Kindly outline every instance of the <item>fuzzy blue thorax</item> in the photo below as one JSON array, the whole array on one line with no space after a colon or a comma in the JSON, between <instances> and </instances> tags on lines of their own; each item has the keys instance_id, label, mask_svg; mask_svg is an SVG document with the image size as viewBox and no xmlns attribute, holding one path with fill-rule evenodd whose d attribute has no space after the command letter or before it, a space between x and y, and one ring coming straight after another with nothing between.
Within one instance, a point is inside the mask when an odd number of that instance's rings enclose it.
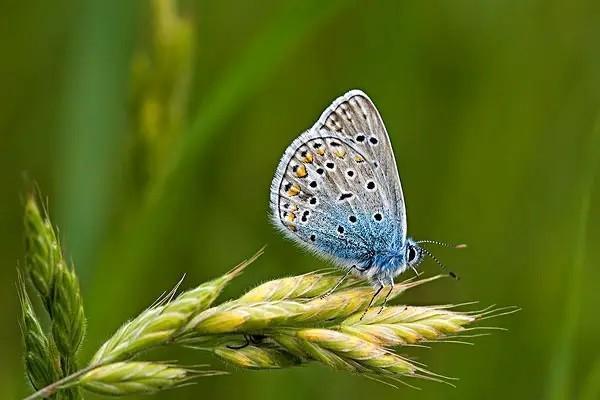
<instances>
[{"instance_id":1,"label":"fuzzy blue thorax","mask_svg":"<svg viewBox=\"0 0 600 400\"><path fill-rule=\"evenodd\" d=\"M345 269L355 267L354 273L359 276L367 278L374 283L384 282L388 283L408 268L409 256L420 255L420 251L410 251L411 248L418 249L418 245L411 239L404 239L400 225L387 214L379 213L381 219L376 219L373 212L364 211L357 213L348 207L340 206L333 210L329 210L330 218L319 223L319 227L308 225L298 225L295 235L308 237L312 244L310 249L323 256L331 259Z\"/></svg>"}]
</instances>

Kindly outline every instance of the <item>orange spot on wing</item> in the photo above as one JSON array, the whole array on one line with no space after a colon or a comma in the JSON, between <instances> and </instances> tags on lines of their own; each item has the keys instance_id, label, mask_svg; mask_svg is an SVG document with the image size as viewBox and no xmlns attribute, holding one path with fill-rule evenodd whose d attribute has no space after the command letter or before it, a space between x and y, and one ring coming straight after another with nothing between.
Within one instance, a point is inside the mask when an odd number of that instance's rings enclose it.
<instances>
[{"instance_id":1,"label":"orange spot on wing","mask_svg":"<svg viewBox=\"0 0 600 400\"><path fill-rule=\"evenodd\" d=\"M296 176L300 178L306 177L307 175L306 167L304 165L300 165L296 170Z\"/></svg>"},{"instance_id":2,"label":"orange spot on wing","mask_svg":"<svg viewBox=\"0 0 600 400\"><path fill-rule=\"evenodd\" d=\"M342 148L337 148L334 152L334 153L338 158L343 159L345 157L346 153L346 151Z\"/></svg>"},{"instance_id":3,"label":"orange spot on wing","mask_svg":"<svg viewBox=\"0 0 600 400\"><path fill-rule=\"evenodd\" d=\"M294 183L289 189L286 193L290 196L294 196L298 195L301 191L299 185Z\"/></svg>"},{"instance_id":4,"label":"orange spot on wing","mask_svg":"<svg viewBox=\"0 0 600 400\"><path fill-rule=\"evenodd\" d=\"M308 163L312 163L313 161L313 157L312 153L308 152L307 152L303 155L302 160L303 162Z\"/></svg>"},{"instance_id":5,"label":"orange spot on wing","mask_svg":"<svg viewBox=\"0 0 600 400\"><path fill-rule=\"evenodd\" d=\"M296 217L296 215L292 212L287 212L284 217L287 222L291 223L295 221Z\"/></svg>"}]
</instances>

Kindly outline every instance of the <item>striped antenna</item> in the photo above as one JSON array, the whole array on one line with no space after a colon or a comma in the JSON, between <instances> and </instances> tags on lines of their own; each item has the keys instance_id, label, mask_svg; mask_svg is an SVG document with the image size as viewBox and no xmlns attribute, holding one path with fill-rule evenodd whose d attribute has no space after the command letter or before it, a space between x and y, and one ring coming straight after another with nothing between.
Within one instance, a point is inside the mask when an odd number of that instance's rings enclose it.
<instances>
[{"instance_id":1,"label":"striped antenna","mask_svg":"<svg viewBox=\"0 0 600 400\"><path fill-rule=\"evenodd\" d=\"M421 241L416 241L417 244L426 243L434 244L439 245L444 247L460 249L465 248L468 246L466 244L462 244L450 245L446 243L438 241L430 240L419 240Z\"/></svg>"},{"instance_id":2,"label":"striped antenna","mask_svg":"<svg viewBox=\"0 0 600 400\"><path fill-rule=\"evenodd\" d=\"M448 270L446 266L430 252L426 249L422 247L420 248L439 265L443 270L447 271L450 276L455 279L457 280L461 279L453 272Z\"/></svg>"}]
</instances>

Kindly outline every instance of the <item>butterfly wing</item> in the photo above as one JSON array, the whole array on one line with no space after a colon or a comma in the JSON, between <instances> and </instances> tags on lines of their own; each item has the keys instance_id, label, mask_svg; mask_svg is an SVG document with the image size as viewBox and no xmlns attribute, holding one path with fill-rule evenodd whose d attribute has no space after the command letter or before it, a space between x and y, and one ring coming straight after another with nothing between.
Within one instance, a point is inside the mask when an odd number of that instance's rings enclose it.
<instances>
[{"instance_id":1,"label":"butterfly wing","mask_svg":"<svg viewBox=\"0 0 600 400\"><path fill-rule=\"evenodd\" d=\"M390 139L379 112L369 97L363 92L359 90L352 90L335 100L323 113L312 129L337 132L341 136L356 144L359 149L370 159L374 161L375 175L382 187L386 188L386 194L395 217L401 224L404 235L406 235L406 215L404 198L399 175Z\"/></svg>"},{"instance_id":2,"label":"butterfly wing","mask_svg":"<svg viewBox=\"0 0 600 400\"><path fill-rule=\"evenodd\" d=\"M274 223L290 237L313 251L334 259L344 266L355 265L366 268L371 267L379 256L393 253L404 244L406 232L404 204L397 171L389 139L377 110L365 94L359 91L352 91L335 101L323 114L314 126L295 140L286 150L277 169L271 187L271 209Z\"/></svg>"}]
</instances>

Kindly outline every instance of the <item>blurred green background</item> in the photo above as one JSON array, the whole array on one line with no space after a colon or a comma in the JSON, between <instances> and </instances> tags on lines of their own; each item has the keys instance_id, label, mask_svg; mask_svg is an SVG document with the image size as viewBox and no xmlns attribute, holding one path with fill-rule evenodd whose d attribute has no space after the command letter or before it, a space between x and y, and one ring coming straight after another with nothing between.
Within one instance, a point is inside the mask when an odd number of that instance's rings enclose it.
<instances>
[{"instance_id":1,"label":"blurred green background","mask_svg":"<svg viewBox=\"0 0 600 400\"><path fill-rule=\"evenodd\" d=\"M600 69L600 1L561 1L272 1L41 1L4 1L0 10L0 227L0 313L6 320L0 332L0 398L18 398L27 392L21 358L15 267L23 258L21 208L26 179L35 180L47 198L69 258L73 258L81 279L89 329L83 350L84 361L125 320L133 316L186 273L185 288L217 276L267 243L267 253L225 291L225 299L269 278L309 271L326 265L283 239L267 222L268 190L274 168L287 145L314 121L332 100L353 87L365 90L380 108L394 145L407 201L410 234L418 238L469 243L467 251L436 250L436 254L462 276L462 281L443 280L410 292L405 299L415 304L451 303L478 300L483 304L518 305L524 310L493 322L510 330L474 340L475 347L439 343L432 349L411 349L407 352L436 372L460 378L455 389L440 384L412 381L424 390L392 389L365 379L316 366L271 372L233 371L232 375L201 379L196 385L156 395L162 399L232 398L245 399L365 398L456 399L475 398L600 399L599 307L600 303L600 185L592 182L599 153ZM224 367L203 353L170 350L160 357ZM422 266L428 276L440 272L432 262Z\"/></svg>"}]
</instances>

